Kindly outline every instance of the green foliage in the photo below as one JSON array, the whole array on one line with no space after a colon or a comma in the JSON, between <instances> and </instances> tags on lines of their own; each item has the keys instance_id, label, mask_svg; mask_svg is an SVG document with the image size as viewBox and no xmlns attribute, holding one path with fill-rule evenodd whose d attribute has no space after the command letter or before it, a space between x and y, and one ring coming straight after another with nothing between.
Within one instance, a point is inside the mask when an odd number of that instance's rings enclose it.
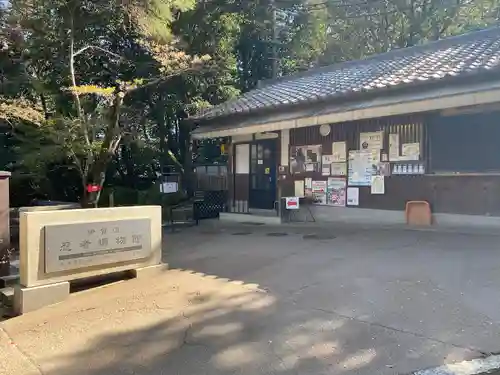
<instances>
[{"instance_id":1,"label":"green foliage","mask_svg":"<svg viewBox=\"0 0 500 375\"><path fill-rule=\"evenodd\" d=\"M0 10L0 122L12 127L17 158L16 172L28 176L30 188L49 198L86 200L84 187L87 182L104 183L106 188L145 191L152 187L162 166L177 165L188 174L192 167L190 129L184 119L204 108L230 99L258 85L260 81L323 65L367 56L497 24L500 11L500 0L377 0L368 2L356 0L228 0L126 0L10 0L10 8ZM225 161L218 150L220 141L206 143L194 156L199 161L210 160ZM135 193L134 202L142 201Z\"/></svg>"}]
</instances>

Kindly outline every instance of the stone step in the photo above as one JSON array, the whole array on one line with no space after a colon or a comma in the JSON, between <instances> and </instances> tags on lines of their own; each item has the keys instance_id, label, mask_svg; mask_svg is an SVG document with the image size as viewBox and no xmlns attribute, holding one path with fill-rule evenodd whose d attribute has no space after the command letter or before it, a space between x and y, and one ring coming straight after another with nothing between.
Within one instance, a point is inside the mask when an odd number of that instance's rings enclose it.
<instances>
[{"instance_id":1,"label":"stone step","mask_svg":"<svg viewBox=\"0 0 500 375\"><path fill-rule=\"evenodd\" d=\"M13 306L14 292L14 288L12 287L8 287L6 288L0 289L0 304L1 304L7 307L11 307Z\"/></svg>"},{"instance_id":2,"label":"stone step","mask_svg":"<svg viewBox=\"0 0 500 375\"><path fill-rule=\"evenodd\" d=\"M12 275L0 277L0 289L9 287L18 284L20 279L20 275L18 274L10 274Z\"/></svg>"}]
</instances>

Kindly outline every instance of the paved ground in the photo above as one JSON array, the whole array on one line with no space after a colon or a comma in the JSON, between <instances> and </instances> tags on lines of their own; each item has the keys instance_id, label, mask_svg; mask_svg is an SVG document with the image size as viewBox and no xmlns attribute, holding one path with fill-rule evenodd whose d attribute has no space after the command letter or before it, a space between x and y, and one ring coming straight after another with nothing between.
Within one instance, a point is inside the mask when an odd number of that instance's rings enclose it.
<instances>
[{"instance_id":1,"label":"paved ground","mask_svg":"<svg viewBox=\"0 0 500 375\"><path fill-rule=\"evenodd\" d=\"M165 258L176 270L167 272L155 280L135 280L73 295L68 302L48 308L0 324L0 374L19 375L43 374L48 375L172 374L187 375L210 374L315 374L401 374L500 351L500 256L498 248L500 236L375 229L347 228L321 229L290 227L230 226L222 228L206 224L201 227L167 235ZM8 354L15 360L3 361Z\"/></svg>"}]
</instances>

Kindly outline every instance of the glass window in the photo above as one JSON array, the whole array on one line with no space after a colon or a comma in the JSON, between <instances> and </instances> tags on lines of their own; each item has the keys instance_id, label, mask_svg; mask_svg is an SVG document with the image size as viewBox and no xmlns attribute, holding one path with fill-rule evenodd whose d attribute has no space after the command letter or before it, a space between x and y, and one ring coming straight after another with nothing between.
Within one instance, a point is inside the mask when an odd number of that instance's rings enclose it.
<instances>
[{"instance_id":1,"label":"glass window","mask_svg":"<svg viewBox=\"0 0 500 375\"><path fill-rule=\"evenodd\" d=\"M500 115L500 112L485 113L464 114L455 116L442 116L434 118L429 125L428 129L430 148L430 160L432 172L453 173L500 172L500 155L498 151L498 141L500 137L500 128L496 123Z\"/></svg>"}]
</instances>

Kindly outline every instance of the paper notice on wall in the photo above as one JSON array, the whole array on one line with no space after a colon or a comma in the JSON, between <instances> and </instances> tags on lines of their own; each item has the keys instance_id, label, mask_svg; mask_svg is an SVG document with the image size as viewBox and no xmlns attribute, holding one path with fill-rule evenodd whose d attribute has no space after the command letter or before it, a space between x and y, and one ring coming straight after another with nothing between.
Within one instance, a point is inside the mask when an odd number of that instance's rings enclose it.
<instances>
[{"instance_id":1,"label":"paper notice on wall","mask_svg":"<svg viewBox=\"0 0 500 375\"><path fill-rule=\"evenodd\" d=\"M355 150L349 152L348 179L348 184L351 186L370 186L371 182L371 177L373 169L372 156L372 152L369 150Z\"/></svg>"},{"instance_id":2,"label":"paper notice on wall","mask_svg":"<svg viewBox=\"0 0 500 375\"><path fill-rule=\"evenodd\" d=\"M418 143L407 143L402 145L402 154L403 160L413 160L418 161L420 158L420 143L416 142Z\"/></svg>"},{"instance_id":3,"label":"paper notice on wall","mask_svg":"<svg viewBox=\"0 0 500 375\"><path fill-rule=\"evenodd\" d=\"M327 203L328 205L344 207L346 204L346 187L347 183L345 178L332 177L328 179L327 186Z\"/></svg>"},{"instance_id":4,"label":"paper notice on wall","mask_svg":"<svg viewBox=\"0 0 500 375\"><path fill-rule=\"evenodd\" d=\"M312 181L312 189L313 193L326 193L327 187L327 181Z\"/></svg>"},{"instance_id":5,"label":"paper notice on wall","mask_svg":"<svg viewBox=\"0 0 500 375\"><path fill-rule=\"evenodd\" d=\"M391 166L389 162L380 162L380 163L373 165L373 175L386 176L390 176L391 174Z\"/></svg>"},{"instance_id":6,"label":"paper notice on wall","mask_svg":"<svg viewBox=\"0 0 500 375\"><path fill-rule=\"evenodd\" d=\"M332 158L333 158L332 162L345 162L347 158L347 151L346 142L333 142L332 145Z\"/></svg>"},{"instance_id":7,"label":"paper notice on wall","mask_svg":"<svg viewBox=\"0 0 500 375\"><path fill-rule=\"evenodd\" d=\"M331 166L330 164L322 164L322 176L330 176L330 172Z\"/></svg>"},{"instance_id":8,"label":"paper notice on wall","mask_svg":"<svg viewBox=\"0 0 500 375\"><path fill-rule=\"evenodd\" d=\"M314 204L322 205L326 205L327 203L327 193L321 193L317 192L319 193L313 193Z\"/></svg>"},{"instance_id":9,"label":"paper notice on wall","mask_svg":"<svg viewBox=\"0 0 500 375\"><path fill-rule=\"evenodd\" d=\"M305 185L305 189L312 189L312 178L306 178L304 179Z\"/></svg>"},{"instance_id":10,"label":"paper notice on wall","mask_svg":"<svg viewBox=\"0 0 500 375\"><path fill-rule=\"evenodd\" d=\"M371 194L376 195L381 195L385 194L385 176L376 175L372 176L371 187Z\"/></svg>"},{"instance_id":11,"label":"paper notice on wall","mask_svg":"<svg viewBox=\"0 0 500 375\"><path fill-rule=\"evenodd\" d=\"M294 196L302 198L304 197L305 188L305 184L304 180L298 180L294 181Z\"/></svg>"},{"instance_id":12,"label":"paper notice on wall","mask_svg":"<svg viewBox=\"0 0 500 375\"><path fill-rule=\"evenodd\" d=\"M377 132L360 133L360 145L359 149L362 150L379 150L383 149L383 133L384 132L381 131Z\"/></svg>"},{"instance_id":13,"label":"paper notice on wall","mask_svg":"<svg viewBox=\"0 0 500 375\"><path fill-rule=\"evenodd\" d=\"M327 202L327 181L312 181L312 192L315 205L316 204L326 204Z\"/></svg>"},{"instance_id":14,"label":"paper notice on wall","mask_svg":"<svg viewBox=\"0 0 500 375\"><path fill-rule=\"evenodd\" d=\"M347 164L344 162L340 163L332 163L331 166L331 172L330 172L332 176L346 176L347 174Z\"/></svg>"},{"instance_id":15,"label":"paper notice on wall","mask_svg":"<svg viewBox=\"0 0 500 375\"><path fill-rule=\"evenodd\" d=\"M355 187L348 187L347 190L347 205L352 206L359 206L359 188Z\"/></svg>"},{"instance_id":16,"label":"paper notice on wall","mask_svg":"<svg viewBox=\"0 0 500 375\"><path fill-rule=\"evenodd\" d=\"M398 161L399 159L399 134L389 134L389 160L392 161Z\"/></svg>"},{"instance_id":17,"label":"paper notice on wall","mask_svg":"<svg viewBox=\"0 0 500 375\"><path fill-rule=\"evenodd\" d=\"M310 145L308 146L292 146L290 150L290 173L294 174L307 172L320 171L322 145Z\"/></svg>"},{"instance_id":18,"label":"paper notice on wall","mask_svg":"<svg viewBox=\"0 0 500 375\"><path fill-rule=\"evenodd\" d=\"M381 161L380 157L381 153L380 150L371 150L371 156L372 164L376 164L380 162Z\"/></svg>"},{"instance_id":19,"label":"paper notice on wall","mask_svg":"<svg viewBox=\"0 0 500 375\"><path fill-rule=\"evenodd\" d=\"M325 165L329 165L334 162L335 162L333 155L323 155L322 158L322 164Z\"/></svg>"}]
</instances>

